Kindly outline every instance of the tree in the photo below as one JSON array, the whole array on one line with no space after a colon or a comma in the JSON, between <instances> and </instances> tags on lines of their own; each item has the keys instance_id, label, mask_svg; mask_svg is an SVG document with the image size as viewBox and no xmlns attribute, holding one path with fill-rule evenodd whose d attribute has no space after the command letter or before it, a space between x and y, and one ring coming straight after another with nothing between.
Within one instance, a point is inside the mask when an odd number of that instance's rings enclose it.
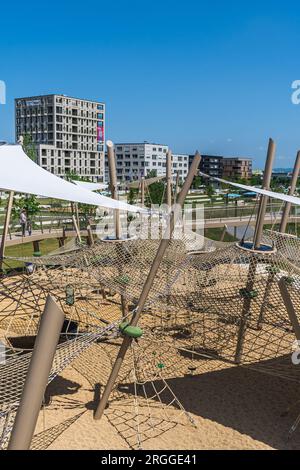
<instances>
[{"instance_id":1,"label":"tree","mask_svg":"<svg viewBox=\"0 0 300 470\"><path fill-rule=\"evenodd\" d=\"M37 161L37 155L34 143L33 144L32 138L30 134L25 134L23 137L23 149L24 151L31 160L35 162Z\"/></svg>"},{"instance_id":2,"label":"tree","mask_svg":"<svg viewBox=\"0 0 300 470\"><path fill-rule=\"evenodd\" d=\"M206 193L209 198L212 198L213 194L214 196L215 191L212 185L210 183L206 188Z\"/></svg>"},{"instance_id":3,"label":"tree","mask_svg":"<svg viewBox=\"0 0 300 470\"><path fill-rule=\"evenodd\" d=\"M22 209L25 209L27 214L28 218L31 218L36 215L40 212L40 204L37 199L36 196L32 195L26 195L28 196L23 196L19 198L14 197L14 201L13 205L12 214L13 218L18 218Z\"/></svg>"},{"instance_id":4,"label":"tree","mask_svg":"<svg viewBox=\"0 0 300 470\"><path fill-rule=\"evenodd\" d=\"M147 187L148 190L145 199L145 205L147 206L151 206L151 204L160 205L164 202L165 189L165 183L161 181L156 181L158 182L153 183ZM157 174L156 170L152 170L147 173L146 179L153 178L157 176Z\"/></svg>"}]
</instances>

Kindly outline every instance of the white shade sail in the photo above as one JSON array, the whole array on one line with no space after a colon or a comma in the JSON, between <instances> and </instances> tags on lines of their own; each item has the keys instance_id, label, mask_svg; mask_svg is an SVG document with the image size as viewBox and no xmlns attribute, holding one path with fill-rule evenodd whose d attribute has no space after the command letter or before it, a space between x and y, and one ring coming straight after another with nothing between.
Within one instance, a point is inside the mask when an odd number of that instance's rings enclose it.
<instances>
[{"instance_id":1,"label":"white shade sail","mask_svg":"<svg viewBox=\"0 0 300 470\"><path fill-rule=\"evenodd\" d=\"M241 184L214 177L212 177L204 173L200 172L199 171L199 175L203 176L203 177L217 181L235 187L248 191L255 192L253 193L259 194L270 197L271 198L277 199L296 205L300 205L300 198L298 197L280 193L274 192L272 191Z\"/></svg>"},{"instance_id":2,"label":"white shade sail","mask_svg":"<svg viewBox=\"0 0 300 470\"><path fill-rule=\"evenodd\" d=\"M31 160L24 152L21 145L0 145L0 188L4 190L47 197L57 199L99 206L111 209L116 209L133 212L140 212L144 210L141 208L94 193L82 187L80 187L64 180L45 170Z\"/></svg>"},{"instance_id":3,"label":"white shade sail","mask_svg":"<svg viewBox=\"0 0 300 470\"><path fill-rule=\"evenodd\" d=\"M78 186L82 187L91 191L97 191L106 189L108 186L108 184L104 183L99 183L87 182L79 180L72 180L72 182Z\"/></svg>"}]
</instances>

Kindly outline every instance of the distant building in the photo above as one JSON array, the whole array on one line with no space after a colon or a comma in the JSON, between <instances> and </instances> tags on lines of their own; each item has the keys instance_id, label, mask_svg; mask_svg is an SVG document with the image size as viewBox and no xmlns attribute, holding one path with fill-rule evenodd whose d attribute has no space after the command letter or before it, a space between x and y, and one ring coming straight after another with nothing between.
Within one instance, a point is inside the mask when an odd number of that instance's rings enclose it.
<instances>
[{"instance_id":1,"label":"distant building","mask_svg":"<svg viewBox=\"0 0 300 470\"><path fill-rule=\"evenodd\" d=\"M15 110L16 140L27 134L31 136L37 152L37 162L43 168L57 175L62 177L71 172L87 177L95 181L103 182L104 178L105 104L100 102L69 97L65 95L52 94L21 98L15 99Z\"/></svg>"},{"instance_id":2,"label":"distant building","mask_svg":"<svg viewBox=\"0 0 300 470\"><path fill-rule=\"evenodd\" d=\"M141 143L115 143L116 167L118 181L133 181L147 176L150 172L155 171L157 176L165 176L166 172L166 157L168 150L168 146L163 144L158 144L146 142ZM188 172L188 155L180 155L174 154L172 157L172 165L173 179L174 181L178 172L181 180L185 178ZM106 157L105 162L105 169L106 179L109 180L108 162Z\"/></svg>"},{"instance_id":3,"label":"distant building","mask_svg":"<svg viewBox=\"0 0 300 470\"><path fill-rule=\"evenodd\" d=\"M250 179L252 176L252 159L244 158L223 158L223 178L237 178Z\"/></svg>"}]
</instances>

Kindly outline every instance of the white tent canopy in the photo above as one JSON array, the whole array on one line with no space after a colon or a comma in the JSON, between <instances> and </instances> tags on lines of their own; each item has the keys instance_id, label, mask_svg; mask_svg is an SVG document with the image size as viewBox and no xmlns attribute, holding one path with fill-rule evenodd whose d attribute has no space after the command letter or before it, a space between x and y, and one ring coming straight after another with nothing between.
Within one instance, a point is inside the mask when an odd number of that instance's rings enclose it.
<instances>
[{"instance_id":1,"label":"white tent canopy","mask_svg":"<svg viewBox=\"0 0 300 470\"><path fill-rule=\"evenodd\" d=\"M99 183L87 182L79 180L72 180L72 182L78 186L82 187L91 191L97 191L105 189L108 187L108 184L103 183Z\"/></svg>"},{"instance_id":2,"label":"white tent canopy","mask_svg":"<svg viewBox=\"0 0 300 470\"><path fill-rule=\"evenodd\" d=\"M28 194L38 195L51 198L99 206L111 209L116 209L133 212L140 212L144 209L97 194L66 181L43 169L31 160L24 152L21 145L0 145L0 189L5 190Z\"/></svg>"},{"instance_id":3,"label":"white tent canopy","mask_svg":"<svg viewBox=\"0 0 300 470\"><path fill-rule=\"evenodd\" d=\"M214 177L212 177L204 173L200 172L199 173L200 175L209 179L210 179L235 187L248 191L263 195L272 198L281 200L296 205L300 205L300 198L298 197L280 193L274 192L272 191L241 184Z\"/></svg>"}]
</instances>

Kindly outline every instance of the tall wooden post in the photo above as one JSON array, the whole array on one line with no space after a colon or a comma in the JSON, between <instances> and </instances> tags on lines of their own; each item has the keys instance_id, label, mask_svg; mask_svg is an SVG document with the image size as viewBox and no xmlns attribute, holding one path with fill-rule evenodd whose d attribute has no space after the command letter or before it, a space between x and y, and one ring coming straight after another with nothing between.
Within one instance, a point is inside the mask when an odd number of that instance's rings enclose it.
<instances>
[{"instance_id":1,"label":"tall wooden post","mask_svg":"<svg viewBox=\"0 0 300 470\"><path fill-rule=\"evenodd\" d=\"M166 170L167 190L167 204L169 208L171 207L172 203L172 154L171 150L168 150L166 158Z\"/></svg>"},{"instance_id":2,"label":"tall wooden post","mask_svg":"<svg viewBox=\"0 0 300 470\"><path fill-rule=\"evenodd\" d=\"M108 140L106 143L107 147L108 163L109 168L110 184L110 188L111 194L113 199L118 200L117 178L116 173L116 167L114 149L114 145L112 141ZM114 212L115 224L115 233L116 239L121 239L120 213L117 208Z\"/></svg>"},{"instance_id":3,"label":"tall wooden post","mask_svg":"<svg viewBox=\"0 0 300 470\"><path fill-rule=\"evenodd\" d=\"M178 197L176 211L170 213L168 226L165 233L164 237L161 239L159 247L151 267L144 285L136 308L131 320L130 326L137 326L141 314L144 307L150 291L164 255L168 247L173 234L175 225L181 212L186 196L192 183L193 179L197 172L201 158L200 154L197 151L184 184ZM100 419L105 409L111 392L113 388L127 351L133 339L125 335L117 357L102 397L95 414L95 419Z\"/></svg>"},{"instance_id":4,"label":"tall wooden post","mask_svg":"<svg viewBox=\"0 0 300 470\"><path fill-rule=\"evenodd\" d=\"M176 177L176 181L174 195L173 203L176 204L178 191L179 183L179 172L177 171Z\"/></svg>"},{"instance_id":5,"label":"tall wooden post","mask_svg":"<svg viewBox=\"0 0 300 470\"><path fill-rule=\"evenodd\" d=\"M9 194L9 196L6 211L4 224L2 236L1 240L0 253L0 271L2 270L3 258L4 258L6 241L8 233L13 203L14 192L12 190Z\"/></svg>"},{"instance_id":6,"label":"tall wooden post","mask_svg":"<svg viewBox=\"0 0 300 470\"><path fill-rule=\"evenodd\" d=\"M260 247L263 230L264 223L266 212L267 207L268 197L263 195L260 199L257 221L256 222L256 226L254 238L254 249L259 249ZM263 180L263 189L268 190L270 189L270 185L271 181L273 164L274 160L276 147L275 142L271 139L269 139L269 143L267 156L264 173Z\"/></svg>"},{"instance_id":7,"label":"tall wooden post","mask_svg":"<svg viewBox=\"0 0 300 470\"><path fill-rule=\"evenodd\" d=\"M253 290L255 282L256 271L258 260L255 255L250 255L250 259L246 285L244 292L244 298L242 311L235 355L235 361L238 365L241 361L248 320L251 313L251 303L252 301L251 294ZM260 250L264 221L266 212L268 197L266 196L261 196L258 214L257 218L253 243L253 250ZM263 189L270 189L271 178L276 146L273 140L269 138L269 143L263 180Z\"/></svg>"},{"instance_id":8,"label":"tall wooden post","mask_svg":"<svg viewBox=\"0 0 300 470\"><path fill-rule=\"evenodd\" d=\"M298 151L293 171L290 189L289 191L289 195L294 195L296 188L299 175L300 167L300 151ZM284 233L285 233L291 208L291 203L287 202L286 202L284 207L280 225L279 232Z\"/></svg>"}]
</instances>

